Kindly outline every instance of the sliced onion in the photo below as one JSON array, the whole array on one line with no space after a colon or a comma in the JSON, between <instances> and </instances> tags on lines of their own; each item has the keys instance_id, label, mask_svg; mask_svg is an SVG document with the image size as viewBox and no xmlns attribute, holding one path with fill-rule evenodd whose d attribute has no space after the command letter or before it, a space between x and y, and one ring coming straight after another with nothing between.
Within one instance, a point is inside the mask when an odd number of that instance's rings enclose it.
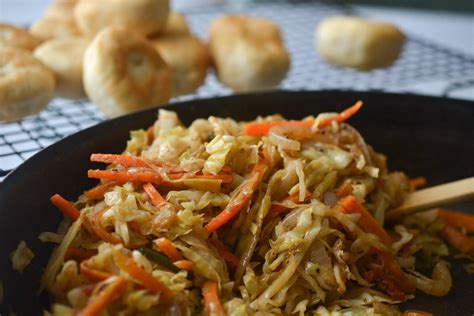
<instances>
[{"instance_id":1,"label":"sliced onion","mask_svg":"<svg viewBox=\"0 0 474 316\"><path fill-rule=\"evenodd\" d=\"M271 128L269 132L269 139L272 144L277 146L281 148L282 149L299 151L301 146L300 142L298 141L292 140L285 137L281 135L279 135L274 131L272 130L275 128Z\"/></svg>"},{"instance_id":2,"label":"sliced onion","mask_svg":"<svg viewBox=\"0 0 474 316\"><path fill-rule=\"evenodd\" d=\"M41 285L41 290L45 288L52 289L55 279L57 274L61 268L64 261L64 256L67 250L79 231L84 219L85 213L86 212L82 211L80 216L70 227L63 239L61 243L53 252L49 260L42 278Z\"/></svg>"},{"instance_id":3,"label":"sliced onion","mask_svg":"<svg viewBox=\"0 0 474 316\"><path fill-rule=\"evenodd\" d=\"M298 164L296 166L296 171L299 181L299 201L302 202L304 201L306 193L306 186L305 175L303 170L303 166L300 160L298 160Z\"/></svg>"}]
</instances>

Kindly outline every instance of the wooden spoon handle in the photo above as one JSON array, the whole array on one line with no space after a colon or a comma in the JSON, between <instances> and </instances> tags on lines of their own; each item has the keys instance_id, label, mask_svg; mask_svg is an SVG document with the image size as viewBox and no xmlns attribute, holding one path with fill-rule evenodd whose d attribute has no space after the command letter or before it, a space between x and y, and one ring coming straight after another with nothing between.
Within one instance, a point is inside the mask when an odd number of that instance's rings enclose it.
<instances>
[{"instance_id":1,"label":"wooden spoon handle","mask_svg":"<svg viewBox=\"0 0 474 316\"><path fill-rule=\"evenodd\" d=\"M474 198L474 177L468 178L435 186L414 192L406 197L402 205L395 209L391 210L386 213L386 220L392 220L397 218L400 216L413 213L430 208L468 200Z\"/></svg>"}]
</instances>

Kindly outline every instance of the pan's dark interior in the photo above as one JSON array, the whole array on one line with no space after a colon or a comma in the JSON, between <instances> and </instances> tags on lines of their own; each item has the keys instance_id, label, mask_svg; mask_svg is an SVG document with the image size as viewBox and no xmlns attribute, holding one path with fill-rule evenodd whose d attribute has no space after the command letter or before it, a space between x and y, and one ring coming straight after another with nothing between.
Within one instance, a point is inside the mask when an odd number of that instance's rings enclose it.
<instances>
[{"instance_id":1,"label":"pan's dark interior","mask_svg":"<svg viewBox=\"0 0 474 316\"><path fill-rule=\"evenodd\" d=\"M280 113L287 117L296 119L323 111L339 111L361 98L365 104L360 113L350 121L376 150L388 155L390 168L404 170L411 176L425 176L431 185L474 175L474 103L465 101L408 95L387 94L371 92L323 91L319 92L278 92L243 95L187 102L171 105L167 109L177 111L185 124L199 117L217 116L232 117L238 120L249 120L261 115ZM119 152L123 149L130 130L147 127L156 119L156 109L151 109L105 122L69 137L37 154L19 167L0 184L0 280L3 284L4 296L0 311L1 316L13 310L16 315L39 315L42 308L48 307L45 295L38 296L38 291L40 276L51 250L50 246L41 243L36 236L43 231L54 231L60 220L60 213L49 204L49 196L58 192L72 200L95 182L86 178L86 170L92 166L87 157L93 152ZM470 315L474 310L474 278L466 273L459 262L453 262L454 285L449 295L441 299L418 294L416 299L404 304L403 308L414 308L432 312L438 315ZM25 240L36 256L22 275L12 271L9 256L20 240ZM464 210L474 212L474 203L459 206Z\"/></svg>"}]
</instances>

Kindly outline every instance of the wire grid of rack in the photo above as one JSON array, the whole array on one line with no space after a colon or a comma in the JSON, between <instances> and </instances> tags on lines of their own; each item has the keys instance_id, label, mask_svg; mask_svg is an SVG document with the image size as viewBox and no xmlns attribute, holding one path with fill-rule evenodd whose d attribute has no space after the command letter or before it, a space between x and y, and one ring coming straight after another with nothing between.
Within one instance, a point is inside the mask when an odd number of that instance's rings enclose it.
<instances>
[{"instance_id":1,"label":"wire grid of rack","mask_svg":"<svg viewBox=\"0 0 474 316\"><path fill-rule=\"evenodd\" d=\"M454 87L473 84L474 58L457 53L429 41L409 35L403 53L397 62L391 68L362 72L357 70L336 68L322 61L317 55L313 46L315 26L324 18L333 15L354 14L349 6L312 2L295 4L275 3L268 3L216 6L194 9L185 13L193 31L205 39L209 22L218 15L232 12L269 18L280 26L292 61L291 69L287 77L281 84L280 88L292 90L310 90L331 88L365 90L407 91L407 87L415 83L437 80L458 80ZM54 99L44 111L37 115L16 123L0 124L0 182L12 170L33 154L70 134L96 124L104 119L103 115L96 110L95 106L86 100L74 100ZM210 72L204 85L193 94L174 98L171 102L200 98L228 95L232 92L220 84L214 75Z\"/></svg>"}]
</instances>

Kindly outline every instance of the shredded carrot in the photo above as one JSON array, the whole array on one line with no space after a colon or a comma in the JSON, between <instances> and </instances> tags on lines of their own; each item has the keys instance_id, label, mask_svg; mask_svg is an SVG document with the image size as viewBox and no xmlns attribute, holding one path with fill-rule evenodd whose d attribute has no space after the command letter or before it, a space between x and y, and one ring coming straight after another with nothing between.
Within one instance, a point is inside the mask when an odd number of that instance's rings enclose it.
<instances>
[{"instance_id":1,"label":"shredded carrot","mask_svg":"<svg viewBox=\"0 0 474 316\"><path fill-rule=\"evenodd\" d=\"M142 159L138 157L125 155L111 154L104 154L96 153L91 155L90 160L96 162L100 162L112 164L119 164L125 167L151 168L155 167L164 168L166 172L180 172L184 173L183 169L176 165L162 163L157 161L147 162Z\"/></svg>"},{"instance_id":2,"label":"shredded carrot","mask_svg":"<svg viewBox=\"0 0 474 316\"><path fill-rule=\"evenodd\" d=\"M314 119L309 119L307 120L297 121L293 120L287 121L282 120L280 121L262 122L248 123L244 126L244 134L251 136L262 136L267 135L270 129L276 126L296 126L311 127L314 123Z\"/></svg>"},{"instance_id":3,"label":"shredded carrot","mask_svg":"<svg viewBox=\"0 0 474 316\"><path fill-rule=\"evenodd\" d=\"M105 193L112 187L116 186L118 184L114 181L111 181L100 184L93 188L84 192L84 194L88 199L93 200L101 199L103 198Z\"/></svg>"},{"instance_id":4,"label":"shredded carrot","mask_svg":"<svg viewBox=\"0 0 474 316\"><path fill-rule=\"evenodd\" d=\"M359 111L363 104L363 102L358 100L355 104L341 112L336 116L335 117L331 117L319 122L318 127L322 127L326 126L330 124L334 121L338 123L340 123L348 119L354 115Z\"/></svg>"},{"instance_id":5,"label":"shredded carrot","mask_svg":"<svg viewBox=\"0 0 474 316\"><path fill-rule=\"evenodd\" d=\"M88 177L91 178L106 179L113 180L124 183L129 181L134 182L148 182L158 184L162 184L163 180L159 173L149 171L139 172L120 171L102 170L88 170Z\"/></svg>"},{"instance_id":6,"label":"shredded carrot","mask_svg":"<svg viewBox=\"0 0 474 316\"><path fill-rule=\"evenodd\" d=\"M85 260L80 263L80 274L92 281L99 282L104 280L108 278L113 275L111 273L105 272L91 268L88 266L89 262L89 260Z\"/></svg>"},{"instance_id":7,"label":"shredded carrot","mask_svg":"<svg viewBox=\"0 0 474 316\"><path fill-rule=\"evenodd\" d=\"M141 159L133 156L124 155L108 154L103 154L95 153L90 156L90 160L94 162L100 162L114 164L119 164L125 167L135 167L150 168L150 165Z\"/></svg>"},{"instance_id":8,"label":"shredded carrot","mask_svg":"<svg viewBox=\"0 0 474 316\"><path fill-rule=\"evenodd\" d=\"M54 194L50 199L53 205L54 205L65 215L69 217L74 220L78 219L80 215L80 214L79 210L71 203L58 194Z\"/></svg>"},{"instance_id":9,"label":"shredded carrot","mask_svg":"<svg viewBox=\"0 0 474 316\"><path fill-rule=\"evenodd\" d=\"M379 237L380 241L387 246L392 245L392 239L388 234L375 220L370 213L366 210L364 206L360 204L354 196L349 195L339 201L339 210L347 214L352 214L356 213L361 215L357 223L362 230L367 233L371 233ZM378 254L380 259L384 265L385 269L392 275L402 290L406 293L411 293L415 291L415 286L404 274L396 263L391 253L374 249L374 251Z\"/></svg>"},{"instance_id":10,"label":"shredded carrot","mask_svg":"<svg viewBox=\"0 0 474 316\"><path fill-rule=\"evenodd\" d=\"M170 260L174 262L175 261L182 260L183 258L181 254L169 239L163 237L158 239L154 241L159 250L165 254Z\"/></svg>"},{"instance_id":11,"label":"shredded carrot","mask_svg":"<svg viewBox=\"0 0 474 316\"><path fill-rule=\"evenodd\" d=\"M131 182L148 183L159 184L164 186L179 187L186 187L181 181L175 182L164 181L161 175L157 172L151 171L151 168L150 171L144 171L136 172L124 171L102 170L88 170L88 178L106 179L113 180L120 183ZM223 174L215 176L209 175L190 175L189 178L200 178L219 179L224 183L228 183L232 182L232 175ZM183 178L183 173L175 173L168 175L171 180L179 180Z\"/></svg>"},{"instance_id":12,"label":"shredded carrot","mask_svg":"<svg viewBox=\"0 0 474 316\"><path fill-rule=\"evenodd\" d=\"M314 119L307 119L309 120L295 121L283 121L285 120L277 121L257 123L249 123L244 126L244 134L251 136L262 136L267 135L269 131L272 127L279 126L295 126L312 127L314 123ZM359 111L363 104L362 101L357 101L354 105L345 110L341 112L337 115L333 117L331 117L319 122L318 127L322 127L326 126L330 124L334 121L340 123L348 119Z\"/></svg>"},{"instance_id":13,"label":"shredded carrot","mask_svg":"<svg viewBox=\"0 0 474 316\"><path fill-rule=\"evenodd\" d=\"M207 311L207 315L211 316L224 316L225 314L224 310L221 304L219 297L217 283L214 281L205 281L202 286L202 293L204 300L204 304Z\"/></svg>"},{"instance_id":14,"label":"shredded carrot","mask_svg":"<svg viewBox=\"0 0 474 316\"><path fill-rule=\"evenodd\" d=\"M454 227L446 224L440 234L446 241L448 243L454 248L459 251L463 253L474 253L474 239L467 236L458 230Z\"/></svg>"},{"instance_id":15,"label":"shredded carrot","mask_svg":"<svg viewBox=\"0 0 474 316\"><path fill-rule=\"evenodd\" d=\"M356 213L361 215L357 223L362 230L367 233L371 233L379 237L380 241L386 245L391 245L392 240L388 233L380 226L372 216L357 200L354 196L350 195L340 200L339 205L342 207L338 208L343 212L347 214L352 214Z\"/></svg>"},{"instance_id":16,"label":"shredded carrot","mask_svg":"<svg viewBox=\"0 0 474 316\"><path fill-rule=\"evenodd\" d=\"M427 182L426 178L422 177L417 177L409 180L409 185L413 188L417 188L423 186L424 186L428 183Z\"/></svg>"},{"instance_id":17,"label":"shredded carrot","mask_svg":"<svg viewBox=\"0 0 474 316\"><path fill-rule=\"evenodd\" d=\"M237 267L239 263L240 259L234 254L227 249L219 240L215 240L211 241L212 244L216 249L218 253L224 260L224 261L232 267Z\"/></svg>"},{"instance_id":18,"label":"shredded carrot","mask_svg":"<svg viewBox=\"0 0 474 316\"><path fill-rule=\"evenodd\" d=\"M221 212L209 222L205 225L205 229L209 234L213 232L226 223L238 213L250 200L254 192L259 185L267 168L265 158L260 158L253 168L251 174L251 178L245 181L239 192L228 204L225 209Z\"/></svg>"},{"instance_id":19,"label":"shredded carrot","mask_svg":"<svg viewBox=\"0 0 474 316\"><path fill-rule=\"evenodd\" d=\"M453 226L457 228L463 228L470 232L474 232L474 215L459 212L443 209L439 209L438 212L438 217L451 226Z\"/></svg>"},{"instance_id":20,"label":"shredded carrot","mask_svg":"<svg viewBox=\"0 0 474 316\"><path fill-rule=\"evenodd\" d=\"M80 313L81 316L97 316L101 314L103 310L107 308L110 303L120 297L125 290L127 285L127 281L123 277L119 276L115 281L105 286L95 298L87 304L83 310Z\"/></svg>"},{"instance_id":21,"label":"shredded carrot","mask_svg":"<svg viewBox=\"0 0 474 316\"><path fill-rule=\"evenodd\" d=\"M174 261L173 264L178 268L182 270L192 271L193 269L193 263L191 261L187 260L177 260L179 261Z\"/></svg>"},{"instance_id":22,"label":"shredded carrot","mask_svg":"<svg viewBox=\"0 0 474 316\"><path fill-rule=\"evenodd\" d=\"M66 251L64 259L65 261L69 260L73 260L79 262L81 262L97 254L96 250L87 249L80 247L76 247L70 246Z\"/></svg>"},{"instance_id":23,"label":"shredded carrot","mask_svg":"<svg viewBox=\"0 0 474 316\"><path fill-rule=\"evenodd\" d=\"M147 183L143 185L144 192L145 191L146 192L154 206L156 207L160 207L163 203L166 203L166 200L165 200L154 186L152 183Z\"/></svg>"},{"instance_id":24,"label":"shredded carrot","mask_svg":"<svg viewBox=\"0 0 474 316\"><path fill-rule=\"evenodd\" d=\"M164 302L168 302L173 298L174 294L169 288L150 274L145 271L139 266L135 262L133 258L130 258L126 260L121 268L133 278L141 283L145 288L154 293L161 293L160 297Z\"/></svg>"},{"instance_id":25,"label":"shredded carrot","mask_svg":"<svg viewBox=\"0 0 474 316\"><path fill-rule=\"evenodd\" d=\"M180 166L163 164L158 162L149 163L137 157L124 155L106 154L91 154L90 161L119 164L125 167L133 167L144 168L148 169L140 172L119 171L105 170L88 170L88 177L93 178L114 180L121 183L130 181L135 182L149 182L157 184L161 184L174 186L179 184L168 183L162 179L161 175L152 168L155 167L164 168L170 180L178 180L183 178L214 179L221 180L224 184L233 182L233 176L228 173L223 173L215 175L192 174L188 174L179 167Z\"/></svg>"},{"instance_id":26,"label":"shredded carrot","mask_svg":"<svg viewBox=\"0 0 474 316\"><path fill-rule=\"evenodd\" d=\"M147 144L150 145L153 143L154 139L154 126L152 125L147 129L146 133L147 137Z\"/></svg>"},{"instance_id":27,"label":"shredded carrot","mask_svg":"<svg viewBox=\"0 0 474 316\"><path fill-rule=\"evenodd\" d=\"M432 316L434 315L428 312L416 310L406 310L406 312L405 310L401 316Z\"/></svg>"},{"instance_id":28,"label":"shredded carrot","mask_svg":"<svg viewBox=\"0 0 474 316\"><path fill-rule=\"evenodd\" d=\"M122 241L117 237L113 235L108 232L101 226L100 222L100 218L101 218L103 214L107 209L105 206L103 209L99 211L95 214L94 215L91 221L91 227L93 231L98 237L107 242L114 244L118 244Z\"/></svg>"}]
</instances>

